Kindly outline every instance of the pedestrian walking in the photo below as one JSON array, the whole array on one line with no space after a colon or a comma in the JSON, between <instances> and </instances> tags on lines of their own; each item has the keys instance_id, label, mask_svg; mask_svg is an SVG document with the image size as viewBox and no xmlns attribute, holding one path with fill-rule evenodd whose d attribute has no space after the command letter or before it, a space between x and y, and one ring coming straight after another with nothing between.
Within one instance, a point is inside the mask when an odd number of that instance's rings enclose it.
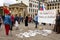
<instances>
[{"instance_id":1,"label":"pedestrian walking","mask_svg":"<svg viewBox=\"0 0 60 40\"><path fill-rule=\"evenodd\" d=\"M18 29L18 27L20 23L19 20L19 18L16 13L15 18L15 26L17 31Z\"/></svg>"},{"instance_id":2,"label":"pedestrian walking","mask_svg":"<svg viewBox=\"0 0 60 40\"><path fill-rule=\"evenodd\" d=\"M35 24L35 28L37 28L38 22L38 17L36 13L34 18Z\"/></svg>"},{"instance_id":3,"label":"pedestrian walking","mask_svg":"<svg viewBox=\"0 0 60 40\"><path fill-rule=\"evenodd\" d=\"M17 31L19 28L18 29L19 26L18 21L15 21L15 26Z\"/></svg>"},{"instance_id":4,"label":"pedestrian walking","mask_svg":"<svg viewBox=\"0 0 60 40\"><path fill-rule=\"evenodd\" d=\"M15 16L11 15L12 26L14 26L14 17Z\"/></svg>"},{"instance_id":5,"label":"pedestrian walking","mask_svg":"<svg viewBox=\"0 0 60 40\"><path fill-rule=\"evenodd\" d=\"M25 21L25 26L28 26L28 16L26 16Z\"/></svg>"},{"instance_id":6,"label":"pedestrian walking","mask_svg":"<svg viewBox=\"0 0 60 40\"><path fill-rule=\"evenodd\" d=\"M19 20L19 18L17 14L16 13L14 20L15 22L18 21L16 22L20 23Z\"/></svg>"},{"instance_id":7,"label":"pedestrian walking","mask_svg":"<svg viewBox=\"0 0 60 40\"><path fill-rule=\"evenodd\" d=\"M6 35L9 35L9 32L11 24L11 19L10 15L6 14L5 15L4 23L5 27Z\"/></svg>"},{"instance_id":8,"label":"pedestrian walking","mask_svg":"<svg viewBox=\"0 0 60 40\"><path fill-rule=\"evenodd\" d=\"M6 35L9 35L9 32L11 24L11 19L10 12L8 8L8 6L4 6L3 9L3 10L5 14L4 23L5 27Z\"/></svg>"}]
</instances>

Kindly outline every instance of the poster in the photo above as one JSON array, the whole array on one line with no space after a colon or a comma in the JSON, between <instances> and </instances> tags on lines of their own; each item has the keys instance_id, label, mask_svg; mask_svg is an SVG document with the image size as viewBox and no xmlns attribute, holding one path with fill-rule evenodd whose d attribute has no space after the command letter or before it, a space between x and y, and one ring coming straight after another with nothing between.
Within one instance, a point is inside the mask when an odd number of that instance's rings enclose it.
<instances>
[{"instance_id":1,"label":"poster","mask_svg":"<svg viewBox=\"0 0 60 40\"><path fill-rule=\"evenodd\" d=\"M46 10L44 11L38 11L38 22L41 23L53 24L55 24L55 22L57 11L55 10Z\"/></svg>"}]
</instances>

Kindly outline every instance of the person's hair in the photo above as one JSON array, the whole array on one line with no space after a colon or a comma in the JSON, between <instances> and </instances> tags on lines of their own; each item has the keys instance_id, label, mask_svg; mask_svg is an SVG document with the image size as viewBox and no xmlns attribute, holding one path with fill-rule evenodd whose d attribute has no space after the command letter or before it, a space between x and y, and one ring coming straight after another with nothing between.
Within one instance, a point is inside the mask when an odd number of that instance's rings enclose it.
<instances>
[{"instance_id":1,"label":"person's hair","mask_svg":"<svg viewBox=\"0 0 60 40\"><path fill-rule=\"evenodd\" d=\"M36 13L35 15L37 15Z\"/></svg>"}]
</instances>

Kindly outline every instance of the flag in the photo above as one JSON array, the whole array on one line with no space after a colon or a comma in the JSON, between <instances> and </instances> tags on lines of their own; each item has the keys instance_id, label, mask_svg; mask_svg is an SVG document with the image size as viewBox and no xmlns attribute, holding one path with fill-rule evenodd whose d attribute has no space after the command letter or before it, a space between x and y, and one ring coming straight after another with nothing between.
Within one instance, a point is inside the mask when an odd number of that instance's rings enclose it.
<instances>
[{"instance_id":1,"label":"flag","mask_svg":"<svg viewBox=\"0 0 60 40\"><path fill-rule=\"evenodd\" d=\"M40 2L39 0L38 9L39 11L40 9Z\"/></svg>"},{"instance_id":2,"label":"flag","mask_svg":"<svg viewBox=\"0 0 60 40\"><path fill-rule=\"evenodd\" d=\"M40 5L40 9L41 11L45 10L45 7L43 2L41 7Z\"/></svg>"}]
</instances>

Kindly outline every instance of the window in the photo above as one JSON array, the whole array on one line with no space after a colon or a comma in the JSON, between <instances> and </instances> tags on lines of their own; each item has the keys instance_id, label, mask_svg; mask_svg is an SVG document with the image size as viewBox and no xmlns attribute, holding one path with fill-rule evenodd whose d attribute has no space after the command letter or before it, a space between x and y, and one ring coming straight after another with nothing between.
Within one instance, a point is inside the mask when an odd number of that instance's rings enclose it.
<instances>
[{"instance_id":1,"label":"window","mask_svg":"<svg viewBox=\"0 0 60 40\"><path fill-rule=\"evenodd\" d=\"M54 4L51 4L51 6L54 6Z\"/></svg>"},{"instance_id":2,"label":"window","mask_svg":"<svg viewBox=\"0 0 60 40\"><path fill-rule=\"evenodd\" d=\"M58 8L59 10L59 5Z\"/></svg>"},{"instance_id":3,"label":"window","mask_svg":"<svg viewBox=\"0 0 60 40\"><path fill-rule=\"evenodd\" d=\"M12 9L10 8L9 8L10 10Z\"/></svg>"},{"instance_id":4,"label":"window","mask_svg":"<svg viewBox=\"0 0 60 40\"><path fill-rule=\"evenodd\" d=\"M51 7L50 8L51 10Z\"/></svg>"},{"instance_id":5,"label":"window","mask_svg":"<svg viewBox=\"0 0 60 40\"><path fill-rule=\"evenodd\" d=\"M55 6L57 5L56 3Z\"/></svg>"},{"instance_id":6,"label":"window","mask_svg":"<svg viewBox=\"0 0 60 40\"><path fill-rule=\"evenodd\" d=\"M34 13L34 8L33 11Z\"/></svg>"},{"instance_id":7,"label":"window","mask_svg":"<svg viewBox=\"0 0 60 40\"><path fill-rule=\"evenodd\" d=\"M14 6L12 9L14 10Z\"/></svg>"},{"instance_id":8,"label":"window","mask_svg":"<svg viewBox=\"0 0 60 40\"><path fill-rule=\"evenodd\" d=\"M18 10L17 6L16 9Z\"/></svg>"},{"instance_id":9,"label":"window","mask_svg":"<svg viewBox=\"0 0 60 40\"><path fill-rule=\"evenodd\" d=\"M36 4L35 7L36 9Z\"/></svg>"},{"instance_id":10,"label":"window","mask_svg":"<svg viewBox=\"0 0 60 40\"><path fill-rule=\"evenodd\" d=\"M29 7L32 7L32 3L29 3Z\"/></svg>"},{"instance_id":11,"label":"window","mask_svg":"<svg viewBox=\"0 0 60 40\"><path fill-rule=\"evenodd\" d=\"M54 9L54 7L51 8Z\"/></svg>"},{"instance_id":12,"label":"window","mask_svg":"<svg viewBox=\"0 0 60 40\"><path fill-rule=\"evenodd\" d=\"M49 6L47 9L49 10Z\"/></svg>"},{"instance_id":13,"label":"window","mask_svg":"<svg viewBox=\"0 0 60 40\"><path fill-rule=\"evenodd\" d=\"M55 8L56 10L56 7Z\"/></svg>"},{"instance_id":14,"label":"window","mask_svg":"<svg viewBox=\"0 0 60 40\"><path fill-rule=\"evenodd\" d=\"M32 13L32 8L31 11Z\"/></svg>"},{"instance_id":15,"label":"window","mask_svg":"<svg viewBox=\"0 0 60 40\"><path fill-rule=\"evenodd\" d=\"M49 5L50 4L46 5L49 6Z\"/></svg>"},{"instance_id":16,"label":"window","mask_svg":"<svg viewBox=\"0 0 60 40\"><path fill-rule=\"evenodd\" d=\"M30 13L30 9L29 7L29 11Z\"/></svg>"},{"instance_id":17,"label":"window","mask_svg":"<svg viewBox=\"0 0 60 40\"><path fill-rule=\"evenodd\" d=\"M50 5L51 7L51 4Z\"/></svg>"},{"instance_id":18,"label":"window","mask_svg":"<svg viewBox=\"0 0 60 40\"><path fill-rule=\"evenodd\" d=\"M34 8L34 5L33 6Z\"/></svg>"},{"instance_id":19,"label":"window","mask_svg":"<svg viewBox=\"0 0 60 40\"><path fill-rule=\"evenodd\" d=\"M35 11L36 13L36 10Z\"/></svg>"},{"instance_id":20,"label":"window","mask_svg":"<svg viewBox=\"0 0 60 40\"><path fill-rule=\"evenodd\" d=\"M59 6L59 3L58 4Z\"/></svg>"}]
</instances>

